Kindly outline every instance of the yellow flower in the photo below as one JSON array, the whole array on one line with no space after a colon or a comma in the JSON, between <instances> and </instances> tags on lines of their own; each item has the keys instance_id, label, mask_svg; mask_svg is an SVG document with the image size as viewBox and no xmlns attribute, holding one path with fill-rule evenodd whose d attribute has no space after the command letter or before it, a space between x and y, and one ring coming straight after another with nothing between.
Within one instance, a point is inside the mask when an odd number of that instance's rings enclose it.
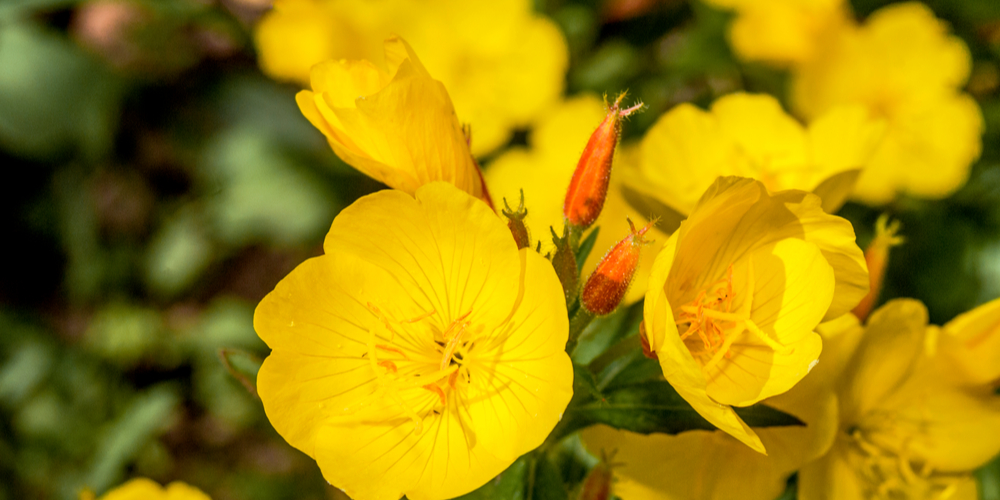
<instances>
[{"instance_id":1,"label":"yellow flower","mask_svg":"<svg viewBox=\"0 0 1000 500\"><path fill-rule=\"evenodd\" d=\"M493 198L499 203L504 197L511 203L519 199L519 190L523 189L529 214L525 221L535 246L537 241L542 241L542 254L553 249L549 227L554 228L558 234L562 235L564 198L575 168L591 134L604 118L607 112L600 98L590 94L583 94L568 99L552 109L550 113L539 122L529 137L529 148L512 148L493 161L484 172ZM622 194L619 171L623 159L629 154L622 145L614 161L608 194L602 211L595 224L601 228L594 247L580 274L584 278L592 273L601 257L629 232L626 217L636 221L644 220L644 215L628 206ZM647 277L656 253L647 249L640 258L639 268L625 299L625 303L633 303L641 298L645 292ZM664 235L658 234L650 239L665 239Z\"/></svg>"},{"instance_id":2,"label":"yellow flower","mask_svg":"<svg viewBox=\"0 0 1000 500\"><path fill-rule=\"evenodd\" d=\"M827 37L849 22L849 6L842 0L705 0L710 4L723 8L734 9L737 13L737 17L730 27L728 35L735 52L743 59L753 61L763 61L783 65L810 60Z\"/></svg>"},{"instance_id":3,"label":"yellow flower","mask_svg":"<svg viewBox=\"0 0 1000 500\"><path fill-rule=\"evenodd\" d=\"M830 214L840 207L853 185L857 170L868 162L882 135L881 121L869 119L867 110L859 106L839 107L818 118L806 128L782 110L780 103L769 95L736 93L719 98L707 112L689 104L682 104L662 115L642 140L637 171L627 172L627 185L685 215L691 213L701 194L720 176L735 175L759 179L772 192L788 189L815 190L824 198L824 207Z\"/></svg>"},{"instance_id":4,"label":"yellow flower","mask_svg":"<svg viewBox=\"0 0 1000 500\"><path fill-rule=\"evenodd\" d=\"M871 15L862 27L845 29L814 58L795 69L792 98L796 110L812 119L837 106L859 104L887 120L887 133L858 182L854 196L867 203L878 204L889 202L898 192L929 198L944 198L966 182L970 166L980 155L983 120L975 100L958 90L968 77L971 64L970 52L959 38L949 35L946 26L922 3L905 3L888 6Z\"/></svg>"},{"instance_id":5,"label":"yellow flower","mask_svg":"<svg viewBox=\"0 0 1000 500\"><path fill-rule=\"evenodd\" d=\"M978 495L970 473L1000 452L1000 399L993 391L993 384L970 385L968 380L960 381L942 357L939 342L952 333L961 339L969 325L960 320L945 327L945 332L927 324L927 309L919 302L907 299L892 301L873 313L863 334L856 332L859 344L837 386L840 405L840 424L834 444L827 454L802 469L799 476L799 498L804 500L897 498L904 499L975 499ZM995 306L986 314L1000 320ZM964 363L977 364L982 359L966 358ZM996 371L996 365L978 368Z\"/></svg>"},{"instance_id":6,"label":"yellow flower","mask_svg":"<svg viewBox=\"0 0 1000 500\"><path fill-rule=\"evenodd\" d=\"M415 198L398 191L382 191L358 200L335 219L324 244L325 254L301 264L262 300L255 313L255 329L272 350L258 374L258 388L268 419L289 443L314 458L328 481L356 499L444 499L470 492L503 471L519 456L541 444L558 421L571 396L573 375L570 360L564 351L569 329L561 286L549 262L529 249L518 250L505 225L488 207L445 183L431 183L416 190Z\"/></svg>"},{"instance_id":7,"label":"yellow flower","mask_svg":"<svg viewBox=\"0 0 1000 500\"><path fill-rule=\"evenodd\" d=\"M328 61L314 67L312 71L312 90L300 91L296 97L301 111L327 138L335 153L342 159L367 175L393 188L412 194L422 185L439 180L446 181L477 197L485 197L481 175L471 153L444 86L431 77L406 42L398 38L386 40L385 49L390 73L383 72L368 61Z\"/></svg>"},{"instance_id":8,"label":"yellow flower","mask_svg":"<svg viewBox=\"0 0 1000 500\"><path fill-rule=\"evenodd\" d=\"M383 0L375 2L366 0L277 0L273 11L264 16L254 31L262 69L273 78L309 83L309 67L324 60L345 58L375 60L379 54L373 51L379 42L393 34L404 36L418 50L427 66L449 89L461 120L472 124L472 151L478 155L487 153L506 143L515 128L525 127L541 116L561 96L568 62L567 46L561 33L553 22L532 12L531 3L525 0L502 0L491 2L469 2L461 0Z\"/></svg>"},{"instance_id":9,"label":"yellow flower","mask_svg":"<svg viewBox=\"0 0 1000 500\"><path fill-rule=\"evenodd\" d=\"M823 335L824 349L822 358L815 368L787 393L766 399L764 403L796 417L807 425L755 429L770 454L763 456L722 431L688 431L675 436L663 434L643 435L599 425L587 429L581 434L585 444L592 453L617 449L614 490L619 497L634 500L774 500L785 490L788 477L806 463L823 455L832 445L837 428L837 403L833 386L855 344L853 337L838 332L861 328L855 318L848 314L822 325L818 330Z\"/></svg>"},{"instance_id":10,"label":"yellow flower","mask_svg":"<svg viewBox=\"0 0 1000 500\"><path fill-rule=\"evenodd\" d=\"M665 378L705 419L761 453L766 450L758 437L737 415L731 406L747 406L789 390L806 375L819 356L822 342L814 330L819 323L849 311L868 291L868 279L863 254L857 246L850 222L824 213L816 196L800 191L783 191L771 195L758 180L725 176L710 187L692 213L666 243L654 263L645 300L644 320L651 349L657 354Z\"/></svg>"},{"instance_id":11,"label":"yellow flower","mask_svg":"<svg viewBox=\"0 0 1000 500\"><path fill-rule=\"evenodd\" d=\"M210 497L198 489L181 482L173 482L164 487L149 479L143 478L137 478L131 480L99 497L99 500L210 500ZM81 500L92 499L92 495L85 493L81 495Z\"/></svg>"}]
</instances>

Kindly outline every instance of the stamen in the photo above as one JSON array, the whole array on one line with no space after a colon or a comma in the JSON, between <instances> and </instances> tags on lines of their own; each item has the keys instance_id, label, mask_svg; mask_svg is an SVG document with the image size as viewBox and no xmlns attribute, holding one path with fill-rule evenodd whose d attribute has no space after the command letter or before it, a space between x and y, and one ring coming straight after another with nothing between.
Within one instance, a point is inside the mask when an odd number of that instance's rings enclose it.
<instances>
[{"instance_id":1,"label":"stamen","mask_svg":"<svg viewBox=\"0 0 1000 500\"><path fill-rule=\"evenodd\" d=\"M378 367L379 366L386 368L393 373L397 373L399 371L398 370L394 362L389 360L383 360L378 363Z\"/></svg>"},{"instance_id":2,"label":"stamen","mask_svg":"<svg viewBox=\"0 0 1000 500\"><path fill-rule=\"evenodd\" d=\"M440 386L433 384L423 385L422 388L436 393L439 397L441 405L446 405L446 397L444 392Z\"/></svg>"},{"instance_id":3,"label":"stamen","mask_svg":"<svg viewBox=\"0 0 1000 500\"><path fill-rule=\"evenodd\" d=\"M383 344L379 344L374 347L381 349L399 354L405 359L409 360L409 357L401 349L393 347L388 345Z\"/></svg>"}]
</instances>

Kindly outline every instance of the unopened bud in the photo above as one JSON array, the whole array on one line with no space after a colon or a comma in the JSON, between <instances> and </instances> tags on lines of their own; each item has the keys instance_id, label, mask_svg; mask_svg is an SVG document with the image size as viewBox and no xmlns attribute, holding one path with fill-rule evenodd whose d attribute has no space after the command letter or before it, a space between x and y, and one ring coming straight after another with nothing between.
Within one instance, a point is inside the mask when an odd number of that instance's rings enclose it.
<instances>
[{"instance_id":1,"label":"unopened bud","mask_svg":"<svg viewBox=\"0 0 1000 500\"><path fill-rule=\"evenodd\" d=\"M571 225L586 229L597 219L603 207L608 189L614 153L619 139L622 119L645 106L641 103L623 110L619 106L626 93L622 93L615 101L604 120L592 134L581 156L569 186L564 203L564 216Z\"/></svg>"},{"instance_id":2,"label":"unopened bud","mask_svg":"<svg viewBox=\"0 0 1000 500\"><path fill-rule=\"evenodd\" d=\"M647 332L645 326L644 321L641 321L639 325L639 336L642 349L644 356L650 359L658 360L658 356L652 348L647 336Z\"/></svg>"},{"instance_id":3,"label":"unopened bud","mask_svg":"<svg viewBox=\"0 0 1000 500\"><path fill-rule=\"evenodd\" d=\"M512 210L508 204L506 198L503 199L505 209L502 209L502 213L508 220L508 227L519 249L529 247L530 243L528 230L524 223L524 219L527 215L527 210L524 205L524 195L523 188L520 192L520 199L519 204L516 210Z\"/></svg>"},{"instance_id":4,"label":"unopened bud","mask_svg":"<svg viewBox=\"0 0 1000 500\"><path fill-rule=\"evenodd\" d=\"M876 221L876 232L875 236L864 252L869 274L870 291L857 305L852 312L860 321L864 322L878 299L888 261L890 248L898 245L905 241L903 237L897 235L900 228L900 221L895 220L890 223L887 214L882 214Z\"/></svg>"},{"instance_id":5,"label":"unopened bud","mask_svg":"<svg viewBox=\"0 0 1000 500\"><path fill-rule=\"evenodd\" d=\"M643 236L656 221L653 221L637 231L632 221L628 220L631 233L615 245L602 259L583 287L581 298L582 305L590 312L597 315L603 315L610 314L622 301L627 291L638 265L641 247L650 241L643 240Z\"/></svg>"},{"instance_id":6,"label":"unopened bud","mask_svg":"<svg viewBox=\"0 0 1000 500\"><path fill-rule=\"evenodd\" d=\"M579 500L607 500L611 499L613 479L613 467L620 464L614 464L610 462L614 457L614 450L610 455L606 455L602 449L601 456L601 461L591 469L584 481L580 491Z\"/></svg>"}]
</instances>

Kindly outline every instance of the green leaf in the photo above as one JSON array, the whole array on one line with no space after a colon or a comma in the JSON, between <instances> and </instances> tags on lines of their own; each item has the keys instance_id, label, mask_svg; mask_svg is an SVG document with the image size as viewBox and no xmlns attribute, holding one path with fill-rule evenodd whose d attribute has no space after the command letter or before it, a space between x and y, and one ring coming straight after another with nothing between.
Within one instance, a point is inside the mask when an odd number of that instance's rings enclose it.
<instances>
[{"instance_id":1,"label":"green leaf","mask_svg":"<svg viewBox=\"0 0 1000 500\"><path fill-rule=\"evenodd\" d=\"M598 376L598 388L603 391L655 379L659 379L662 375L662 369L657 360L646 357L639 346L637 338L631 337L626 341L630 344L635 344L634 348L605 366Z\"/></svg>"},{"instance_id":2,"label":"green leaf","mask_svg":"<svg viewBox=\"0 0 1000 500\"><path fill-rule=\"evenodd\" d=\"M84 485L100 492L120 481L128 464L133 460L149 440L165 429L170 421L169 417L179 403L179 397L174 389L161 384L134 398L128 408L105 432L95 453L93 463Z\"/></svg>"},{"instance_id":3,"label":"green leaf","mask_svg":"<svg viewBox=\"0 0 1000 500\"><path fill-rule=\"evenodd\" d=\"M578 271L582 271L583 266L590 254L596 242L597 237L599 233L600 228L599 226L594 228L581 243L576 253L576 262Z\"/></svg>"},{"instance_id":4,"label":"green leaf","mask_svg":"<svg viewBox=\"0 0 1000 500\"><path fill-rule=\"evenodd\" d=\"M529 455L524 455L517 460L502 473L479 488L454 500L484 500L501 499L524 500L529 468L531 460Z\"/></svg>"},{"instance_id":5,"label":"green leaf","mask_svg":"<svg viewBox=\"0 0 1000 500\"><path fill-rule=\"evenodd\" d=\"M979 484L980 500L1000 500L1000 458L999 456L976 471L975 475Z\"/></svg>"},{"instance_id":6,"label":"green leaf","mask_svg":"<svg viewBox=\"0 0 1000 500\"><path fill-rule=\"evenodd\" d=\"M529 485L531 489L527 498L530 500L564 500L568 498L568 493L558 470L546 456L537 454L533 462L534 468L534 474L529 477Z\"/></svg>"},{"instance_id":7,"label":"green leaf","mask_svg":"<svg viewBox=\"0 0 1000 500\"><path fill-rule=\"evenodd\" d=\"M604 393L604 399L591 401L571 409L574 418L587 425L601 423L617 428L645 434L657 432L661 433L674 434L690 430L715 430L714 426L697 413L666 381L650 381L640 384L626 386L614 391ZM736 408L737 412L750 427L764 427L798 425L804 425L800 420L772 408L760 404L747 408Z\"/></svg>"},{"instance_id":8,"label":"green leaf","mask_svg":"<svg viewBox=\"0 0 1000 500\"><path fill-rule=\"evenodd\" d=\"M610 315L594 319L580 335L578 344L572 353L573 359L577 363L587 365L596 363L595 371L600 371L603 367L602 360L611 348L625 339L637 334L639 325L643 317L643 305L640 301L627 307L621 307Z\"/></svg>"}]
</instances>

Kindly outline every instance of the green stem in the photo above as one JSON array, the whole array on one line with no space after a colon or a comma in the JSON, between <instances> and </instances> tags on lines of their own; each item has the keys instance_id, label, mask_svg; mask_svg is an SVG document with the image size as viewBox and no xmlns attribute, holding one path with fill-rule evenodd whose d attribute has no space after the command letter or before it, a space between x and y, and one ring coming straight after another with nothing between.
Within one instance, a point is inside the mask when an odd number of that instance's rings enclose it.
<instances>
[{"instance_id":1,"label":"green stem","mask_svg":"<svg viewBox=\"0 0 1000 500\"><path fill-rule=\"evenodd\" d=\"M575 347L581 334L596 316L581 305L571 319L569 327L569 337L566 348L567 353L571 353Z\"/></svg>"}]
</instances>

